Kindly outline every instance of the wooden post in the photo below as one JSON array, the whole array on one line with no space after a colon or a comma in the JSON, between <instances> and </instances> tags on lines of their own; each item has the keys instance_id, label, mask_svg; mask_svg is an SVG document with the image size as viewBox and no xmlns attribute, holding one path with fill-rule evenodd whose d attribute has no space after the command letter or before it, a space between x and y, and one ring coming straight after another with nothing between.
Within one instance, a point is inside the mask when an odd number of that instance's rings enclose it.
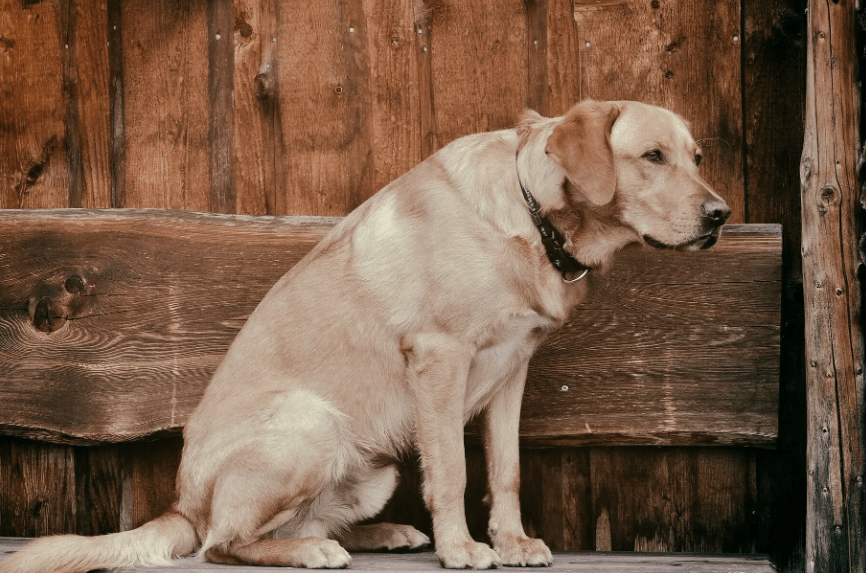
<instances>
[{"instance_id":1,"label":"wooden post","mask_svg":"<svg viewBox=\"0 0 866 573\"><path fill-rule=\"evenodd\" d=\"M802 243L807 373L807 452L808 460L806 566L808 572L866 572L866 546L864 542L863 463L864 388L863 383L863 335L860 322L861 290L858 282L857 219L860 186L858 180L860 95L856 84L855 7L853 0L810 0L808 4L808 35L806 115L804 146L801 164Z\"/></svg>"}]
</instances>

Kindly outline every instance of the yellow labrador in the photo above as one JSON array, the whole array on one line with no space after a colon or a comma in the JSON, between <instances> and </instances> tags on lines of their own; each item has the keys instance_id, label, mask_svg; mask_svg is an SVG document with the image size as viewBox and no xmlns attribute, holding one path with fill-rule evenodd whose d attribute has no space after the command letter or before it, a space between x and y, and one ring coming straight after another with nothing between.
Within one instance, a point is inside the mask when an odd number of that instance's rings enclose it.
<instances>
[{"instance_id":1,"label":"yellow labrador","mask_svg":"<svg viewBox=\"0 0 866 573\"><path fill-rule=\"evenodd\" d=\"M390 524L353 525L380 512L399 479L394 460L402 453L417 447L424 474L423 497L432 514L435 550L443 566L451 568L551 564L551 553L542 541L525 536L519 512L518 420L529 357L548 333L562 324L586 292L585 273L604 268L625 244L640 242L656 248L705 248L714 244L731 210L699 175L700 151L683 120L670 111L638 103L584 101L559 118L546 118L529 111L516 129L467 136L447 146L379 192L351 214L272 288L237 336L186 427L183 457L178 477L178 501L169 513L133 531L93 538L62 536L37 540L0 563L0 573L77 571L163 562L196 550L209 562L339 568L352 563L348 550L416 548L430 541L413 527ZM470 538L464 514L465 463L462 437L466 420L485 411L491 547Z\"/></svg>"}]
</instances>

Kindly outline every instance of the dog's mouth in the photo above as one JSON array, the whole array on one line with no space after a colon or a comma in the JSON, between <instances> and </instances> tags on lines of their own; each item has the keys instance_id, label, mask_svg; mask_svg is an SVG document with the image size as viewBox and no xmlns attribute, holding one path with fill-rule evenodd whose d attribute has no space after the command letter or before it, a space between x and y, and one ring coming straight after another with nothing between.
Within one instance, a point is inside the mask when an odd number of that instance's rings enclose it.
<instances>
[{"instance_id":1,"label":"dog's mouth","mask_svg":"<svg viewBox=\"0 0 866 573\"><path fill-rule=\"evenodd\" d=\"M658 240L649 235L643 235L642 239L648 245L657 249L694 250L703 250L712 247L718 240L721 234L721 227L717 227L711 231L693 239L687 241L683 243L671 245Z\"/></svg>"}]
</instances>

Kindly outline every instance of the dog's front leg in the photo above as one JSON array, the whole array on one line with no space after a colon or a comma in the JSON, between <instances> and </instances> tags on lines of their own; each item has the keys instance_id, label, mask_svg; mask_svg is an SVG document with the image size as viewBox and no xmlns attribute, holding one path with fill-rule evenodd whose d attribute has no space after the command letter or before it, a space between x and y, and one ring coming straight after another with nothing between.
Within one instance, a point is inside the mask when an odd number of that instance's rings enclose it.
<instances>
[{"instance_id":1,"label":"dog's front leg","mask_svg":"<svg viewBox=\"0 0 866 573\"><path fill-rule=\"evenodd\" d=\"M518 433L521 404L528 365L528 361L515 371L513 377L493 399L487 408L485 450L488 473L488 500L490 504L489 535L504 565L521 566L546 566L552 563L552 554L542 540L527 537L522 526L519 500L520 478Z\"/></svg>"},{"instance_id":2,"label":"dog's front leg","mask_svg":"<svg viewBox=\"0 0 866 573\"><path fill-rule=\"evenodd\" d=\"M423 486L425 503L431 512L436 553L442 565L448 568L489 568L499 565L498 554L485 544L476 542L470 536L465 518L464 497L466 482L466 470L463 440L464 430L463 423L467 378L472 356L466 346L446 335L421 335L410 341L404 341L403 347L407 362L410 382L415 398L416 435L424 478Z\"/></svg>"}]
</instances>

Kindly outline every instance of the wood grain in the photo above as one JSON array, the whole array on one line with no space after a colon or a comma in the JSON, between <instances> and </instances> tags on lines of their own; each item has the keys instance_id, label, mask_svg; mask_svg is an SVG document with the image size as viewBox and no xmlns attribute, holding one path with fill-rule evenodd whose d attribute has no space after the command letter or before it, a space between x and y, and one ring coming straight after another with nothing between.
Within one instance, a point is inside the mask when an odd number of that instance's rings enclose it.
<instances>
[{"instance_id":1,"label":"wood grain","mask_svg":"<svg viewBox=\"0 0 866 573\"><path fill-rule=\"evenodd\" d=\"M0 381L0 424L8 431L61 439L120 441L182 427L235 333L270 286L317 242L336 220L312 218L255 218L140 210L132 211L8 211L1 214L0 240L6 247L0 261ZM776 438L780 259L779 229L775 226L730 227L715 249L697 254L627 249L609 278L593 277L593 297L574 311L573 319L550 339L533 360L525 398L521 431L528 444L729 444L772 445ZM170 250L161 242L171 236Z\"/></svg>"},{"instance_id":2,"label":"wood grain","mask_svg":"<svg viewBox=\"0 0 866 573\"><path fill-rule=\"evenodd\" d=\"M853 5L825 0L809 1L805 138L801 163L802 231L803 276L805 307L807 406L807 510L806 571L866 571L866 504L863 499L864 425L866 418L863 369L864 343L860 313L862 295L858 277L858 228L856 215L862 211L858 173L860 162L859 152L860 96L856 78L857 56L855 42L856 11Z\"/></svg>"},{"instance_id":3,"label":"wood grain","mask_svg":"<svg viewBox=\"0 0 866 573\"><path fill-rule=\"evenodd\" d=\"M204 2L187 2L132 0L122 2L123 107L124 157L124 207L151 207L208 210L210 206L210 156L209 127L207 10Z\"/></svg>"},{"instance_id":4,"label":"wood grain","mask_svg":"<svg viewBox=\"0 0 866 573\"><path fill-rule=\"evenodd\" d=\"M0 438L0 535L28 537L60 533L74 533L76 508L75 473L75 462L72 447L6 438Z\"/></svg>"},{"instance_id":5,"label":"wood grain","mask_svg":"<svg viewBox=\"0 0 866 573\"><path fill-rule=\"evenodd\" d=\"M791 501L806 499L806 400L802 268L800 253L801 246L799 155L792 151L795 142L804 140L806 25L805 2L798 0L751 0L743 3L743 110L744 114L746 209L747 222L770 222L783 224L783 273L779 419L780 433L778 451L759 451L756 456L758 487L756 542L758 551L771 553L779 571L804 571L805 503Z\"/></svg>"},{"instance_id":6,"label":"wood grain","mask_svg":"<svg viewBox=\"0 0 866 573\"><path fill-rule=\"evenodd\" d=\"M237 208L237 199L235 187L234 148L234 58L234 17L232 0L209 0L207 7L207 28L208 96L207 109L209 113L208 123L209 165L210 182L209 189L209 211L221 213L235 213Z\"/></svg>"},{"instance_id":7,"label":"wood grain","mask_svg":"<svg viewBox=\"0 0 866 573\"><path fill-rule=\"evenodd\" d=\"M436 132L435 146L440 147L459 137L475 132L496 130L514 126L520 118L527 102L527 81L526 77L527 53L526 9L523 0L481 0L470 4L456 1L431 3L431 59Z\"/></svg>"},{"instance_id":8,"label":"wood grain","mask_svg":"<svg viewBox=\"0 0 866 573\"><path fill-rule=\"evenodd\" d=\"M370 151L373 170L370 182L373 191L380 189L413 167L426 157L422 144L424 125L422 118L423 100L420 93L425 86L429 91L429 79L423 76L422 61L429 57L424 29L427 16L422 4L414 0L376 0L364 2L364 12L367 16L367 44L370 68Z\"/></svg>"},{"instance_id":9,"label":"wood grain","mask_svg":"<svg viewBox=\"0 0 866 573\"><path fill-rule=\"evenodd\" d=\"M57 2L26 2L19 0L7 3L0 24L0 53L2 60L0 67L0 127L0 208L55 208L68 206L70 178L65 139L68 99L63 92L65 45L60 39L61 13Z\"/></svg>"},{"instance_id":10,"label":"wood grain","mask_svg":"<svg viewBox=\"0 0 866 573\"><path fill-rule=\"evenodd\" d=\"M237 212L247 214L285 214L285 151L281 134L279 83L279 61L276 50L279 16L279 3L275 0L237 0L234 4L234 110L234 182L237 199Z\"/></svg>"},{"instance_id":11,"label":"wood grain","mask_svg":"<svg viewBox=\"0 0 866 573\"><path fill-rule=\"evenodd\" d=\"M361 3L344 0L327 0L321 2L295 3L292 10L281 10L277 46L278 57L284 65L279 66L280 100L283 138L290 152L287 157L286 213L312 215L345 215L375 191L372 185L372 158L370 138L370 54L367 46L369 34L366 16Z\"/></svg>"},{"instance_id":12,"label":"wood grain","mask_svg":"<svg viewBox=\"0 0 866 573\"><path fill-rule=\"evenodd\" d=\"M107 5L105 1L91 2L74 2L75 15L75 42L70 48L75 54L75 89L77 109L78 136L80 149L82 185L79 207L94 208L111 208L111 122L109 88L110 68L108 47L109 43Z\"/></svg>"},{"instance_id":13,"label":"wood grain","mask_svg":"<svg viewBox=\"0 0 866 573\"><path fill-rule=\"evenodd\" d=\"M647 551L754 552L754 538L751 534L750 520L755 501L754 461L736 450L721 448L684 449L620 448L593 448L590 454L592 505L596 521L596 550Z\"/></svg>"}]
</instances>

